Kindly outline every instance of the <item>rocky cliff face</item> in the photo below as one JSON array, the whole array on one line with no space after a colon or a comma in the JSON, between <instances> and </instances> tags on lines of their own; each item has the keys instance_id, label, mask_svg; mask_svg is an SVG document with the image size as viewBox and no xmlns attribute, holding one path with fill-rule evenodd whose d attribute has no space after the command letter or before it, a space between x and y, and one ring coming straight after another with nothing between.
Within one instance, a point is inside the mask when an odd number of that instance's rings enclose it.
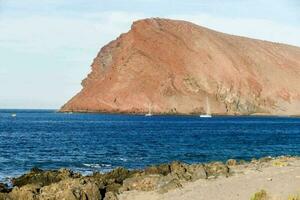
<instances>
[{"instance_id":1,"label":"rocky cliff face","mask_svg":"<svg viewBox=\"0 0 300 200\"><path fill-rule=\"evenodd\" d=\"M133 23L131 30L102 48L92 64L92 71L82 83L83 89L60 109L64 112L72 111L79 112L110 112L133 113L146 113L150 108L153 113L184 114L194 114L205 113L207 109L207 98L212 113L230 115L235 114L300 115L300 48L292 46L229 35L198 26L189 22L155 18L142 20Z\"/></svg>"}]
</instances>

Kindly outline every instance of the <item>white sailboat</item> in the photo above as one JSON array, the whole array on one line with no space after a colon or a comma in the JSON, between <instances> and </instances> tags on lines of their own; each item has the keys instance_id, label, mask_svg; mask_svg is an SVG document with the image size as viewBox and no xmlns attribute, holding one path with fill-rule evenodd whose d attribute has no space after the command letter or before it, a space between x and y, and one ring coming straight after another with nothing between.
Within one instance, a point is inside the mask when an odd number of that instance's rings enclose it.
<instances>
[{"instance_id":1,"label":"white sailboat","mask_svg":"<svg viewBox=\"0 0 300 200\"><path fill-rule=\"evenodd\" d=\"M211 118L212 117L210 109L210 106L209 101L207 96L206 101L206 114L202 115L199 116L202 118Z\"/></svg>"},{"instance_id":2,"label":"white sailboat","mask_svg":"<svg viewBox=\"0 0 300 200\"><path fill-rule=\"evenodd\" d=\"M14 118L17 116L16 112L15 114L14 112L11 116Z\"/></svg>"},{"instance_id":3,"label":"white sailboat","mask_svg":"<svg viewBox=\"0 0 300 200\"><path fill-rule=\"evenodd\" d=\"M151 109L151 105L149 105L149 109L147 114L144 115L147 117L151 117L152 116Z\"/></svg>"}]
</instances>

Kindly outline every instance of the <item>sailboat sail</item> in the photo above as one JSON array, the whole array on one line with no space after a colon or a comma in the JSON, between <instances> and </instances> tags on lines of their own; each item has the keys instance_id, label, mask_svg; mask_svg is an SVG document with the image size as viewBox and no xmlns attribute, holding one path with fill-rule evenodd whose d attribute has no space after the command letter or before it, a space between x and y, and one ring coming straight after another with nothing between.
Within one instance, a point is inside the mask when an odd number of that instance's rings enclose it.
<instances>
[{"instance_id":1,"label":"sailboat sail","mask_svg":"<svg viewBox=\"0 0 300 200\"><path fill-rule=\"evenodd\" d=\"M208 97L206 97L206 114L204 115L200 115L200 117L205 118L213 117L211 115L211 113L210 106Z\"/></svg>"},{"instance_id":2,"label":"sailboat sail","mask_svg":"<svg viewBox=\"0 0 300 200\"><path fill-rule=\"evenodd\" d=\"M210 106L209 101L207 96L206 101L206 109L207 107L206 113L207 115L211 115Z\"/></svg>"},{"instance_id":3,"label":"sailboat sail","mask_svg":"<svg viewBox=\"0 0 300 200\"><path fill-rule=\"evenodd\" d=\"M149 105L148 112L145 116L152 116L151 109L151 107L153 106Z\"/></svg>"}]
</instances>

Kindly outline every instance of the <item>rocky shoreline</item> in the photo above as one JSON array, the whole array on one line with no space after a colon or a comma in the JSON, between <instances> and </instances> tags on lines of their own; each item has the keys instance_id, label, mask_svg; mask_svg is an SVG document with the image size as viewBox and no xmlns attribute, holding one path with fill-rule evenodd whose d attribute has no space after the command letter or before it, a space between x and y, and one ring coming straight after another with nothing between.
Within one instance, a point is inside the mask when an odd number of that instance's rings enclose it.
<instances>
[{"instance_id":1,"label":"rocky shoreline","mask_svg":"<svg viewBox=\"0 0 300 200\"><path fill-rule=\"evenodd\" d=\"M250 162L246 162L242 160L238 161L233 159L228 160L226 163L221 162L217 162L194 164L188 164L176 161L168 164L164 164L148 167L142 170L128 170L124 168L117 168L110 172L106 173L102 173L96 172L91 175L85 176L67 169L53 170L42 170L34 167L30 172L19 177L13 178L11 181L14 188L10 188L6 185L0 183L0 200L58 200L62 199L71 200L118 200L120 194L129 191L154 191L161 194L166 193L177 188L182 188L187 183L196 181L201 179L206 180L216 179L219 177L230 177L235 174L243 173L247 169L260 170L269 166L277 166L279 167L288 166L291 161L300 160L299 157L282 156L278 157L266 157L259 159L254 159Z\"/></svg>"},{"instance_id":2,"label":"rocky shoreline","mask_svg":"<svg viewBox=\"0 0 300 200\"><path fill-rule=\"evenodd\" d=\"M90 110L92 111L86 110L60 110L56 111L59 113L72 114L95 114L116 115L125 115L140 116L144 116L149 112L141 111L135 111L137 112L129 111L119 111L95 110ZM265 113L253 113L249 114L229 113L213 113L211 114L215 117L249 117L291 117L300 118L300 115L290 115L284 114L280 115ZM196 116L203 115L207 114L205 112L183 113L175 112L177 113L171 112L153 112L150 114L157 116Z\"/></svg>"}]
</instances>

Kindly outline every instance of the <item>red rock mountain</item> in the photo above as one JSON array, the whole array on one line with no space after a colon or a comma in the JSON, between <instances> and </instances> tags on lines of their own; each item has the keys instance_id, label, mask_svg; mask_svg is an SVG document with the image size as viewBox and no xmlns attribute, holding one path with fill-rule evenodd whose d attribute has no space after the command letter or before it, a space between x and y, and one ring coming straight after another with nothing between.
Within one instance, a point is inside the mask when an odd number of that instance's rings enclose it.
<instances>
[{"instance_id":1,"label":"red rock mountain","mask_svg":"<svg viewBox=\"0 0 300 200\"><path fill-rule=\"evenodd\" d=\"M183 21L153 18L142 20L133 23L131 30L102 48L92 64L92 71L82 83L83 88L80 92L61 108L61 112L109 112L132 113L146 113L149 109L158 114L166 113L171 114L194 114L205 113L209 105L212 113L229 115L236 114L246 115L251 114L280 115L300 115L300 48L293 46L235 36L218 32Z\"/></svg>"}]
</instances>

